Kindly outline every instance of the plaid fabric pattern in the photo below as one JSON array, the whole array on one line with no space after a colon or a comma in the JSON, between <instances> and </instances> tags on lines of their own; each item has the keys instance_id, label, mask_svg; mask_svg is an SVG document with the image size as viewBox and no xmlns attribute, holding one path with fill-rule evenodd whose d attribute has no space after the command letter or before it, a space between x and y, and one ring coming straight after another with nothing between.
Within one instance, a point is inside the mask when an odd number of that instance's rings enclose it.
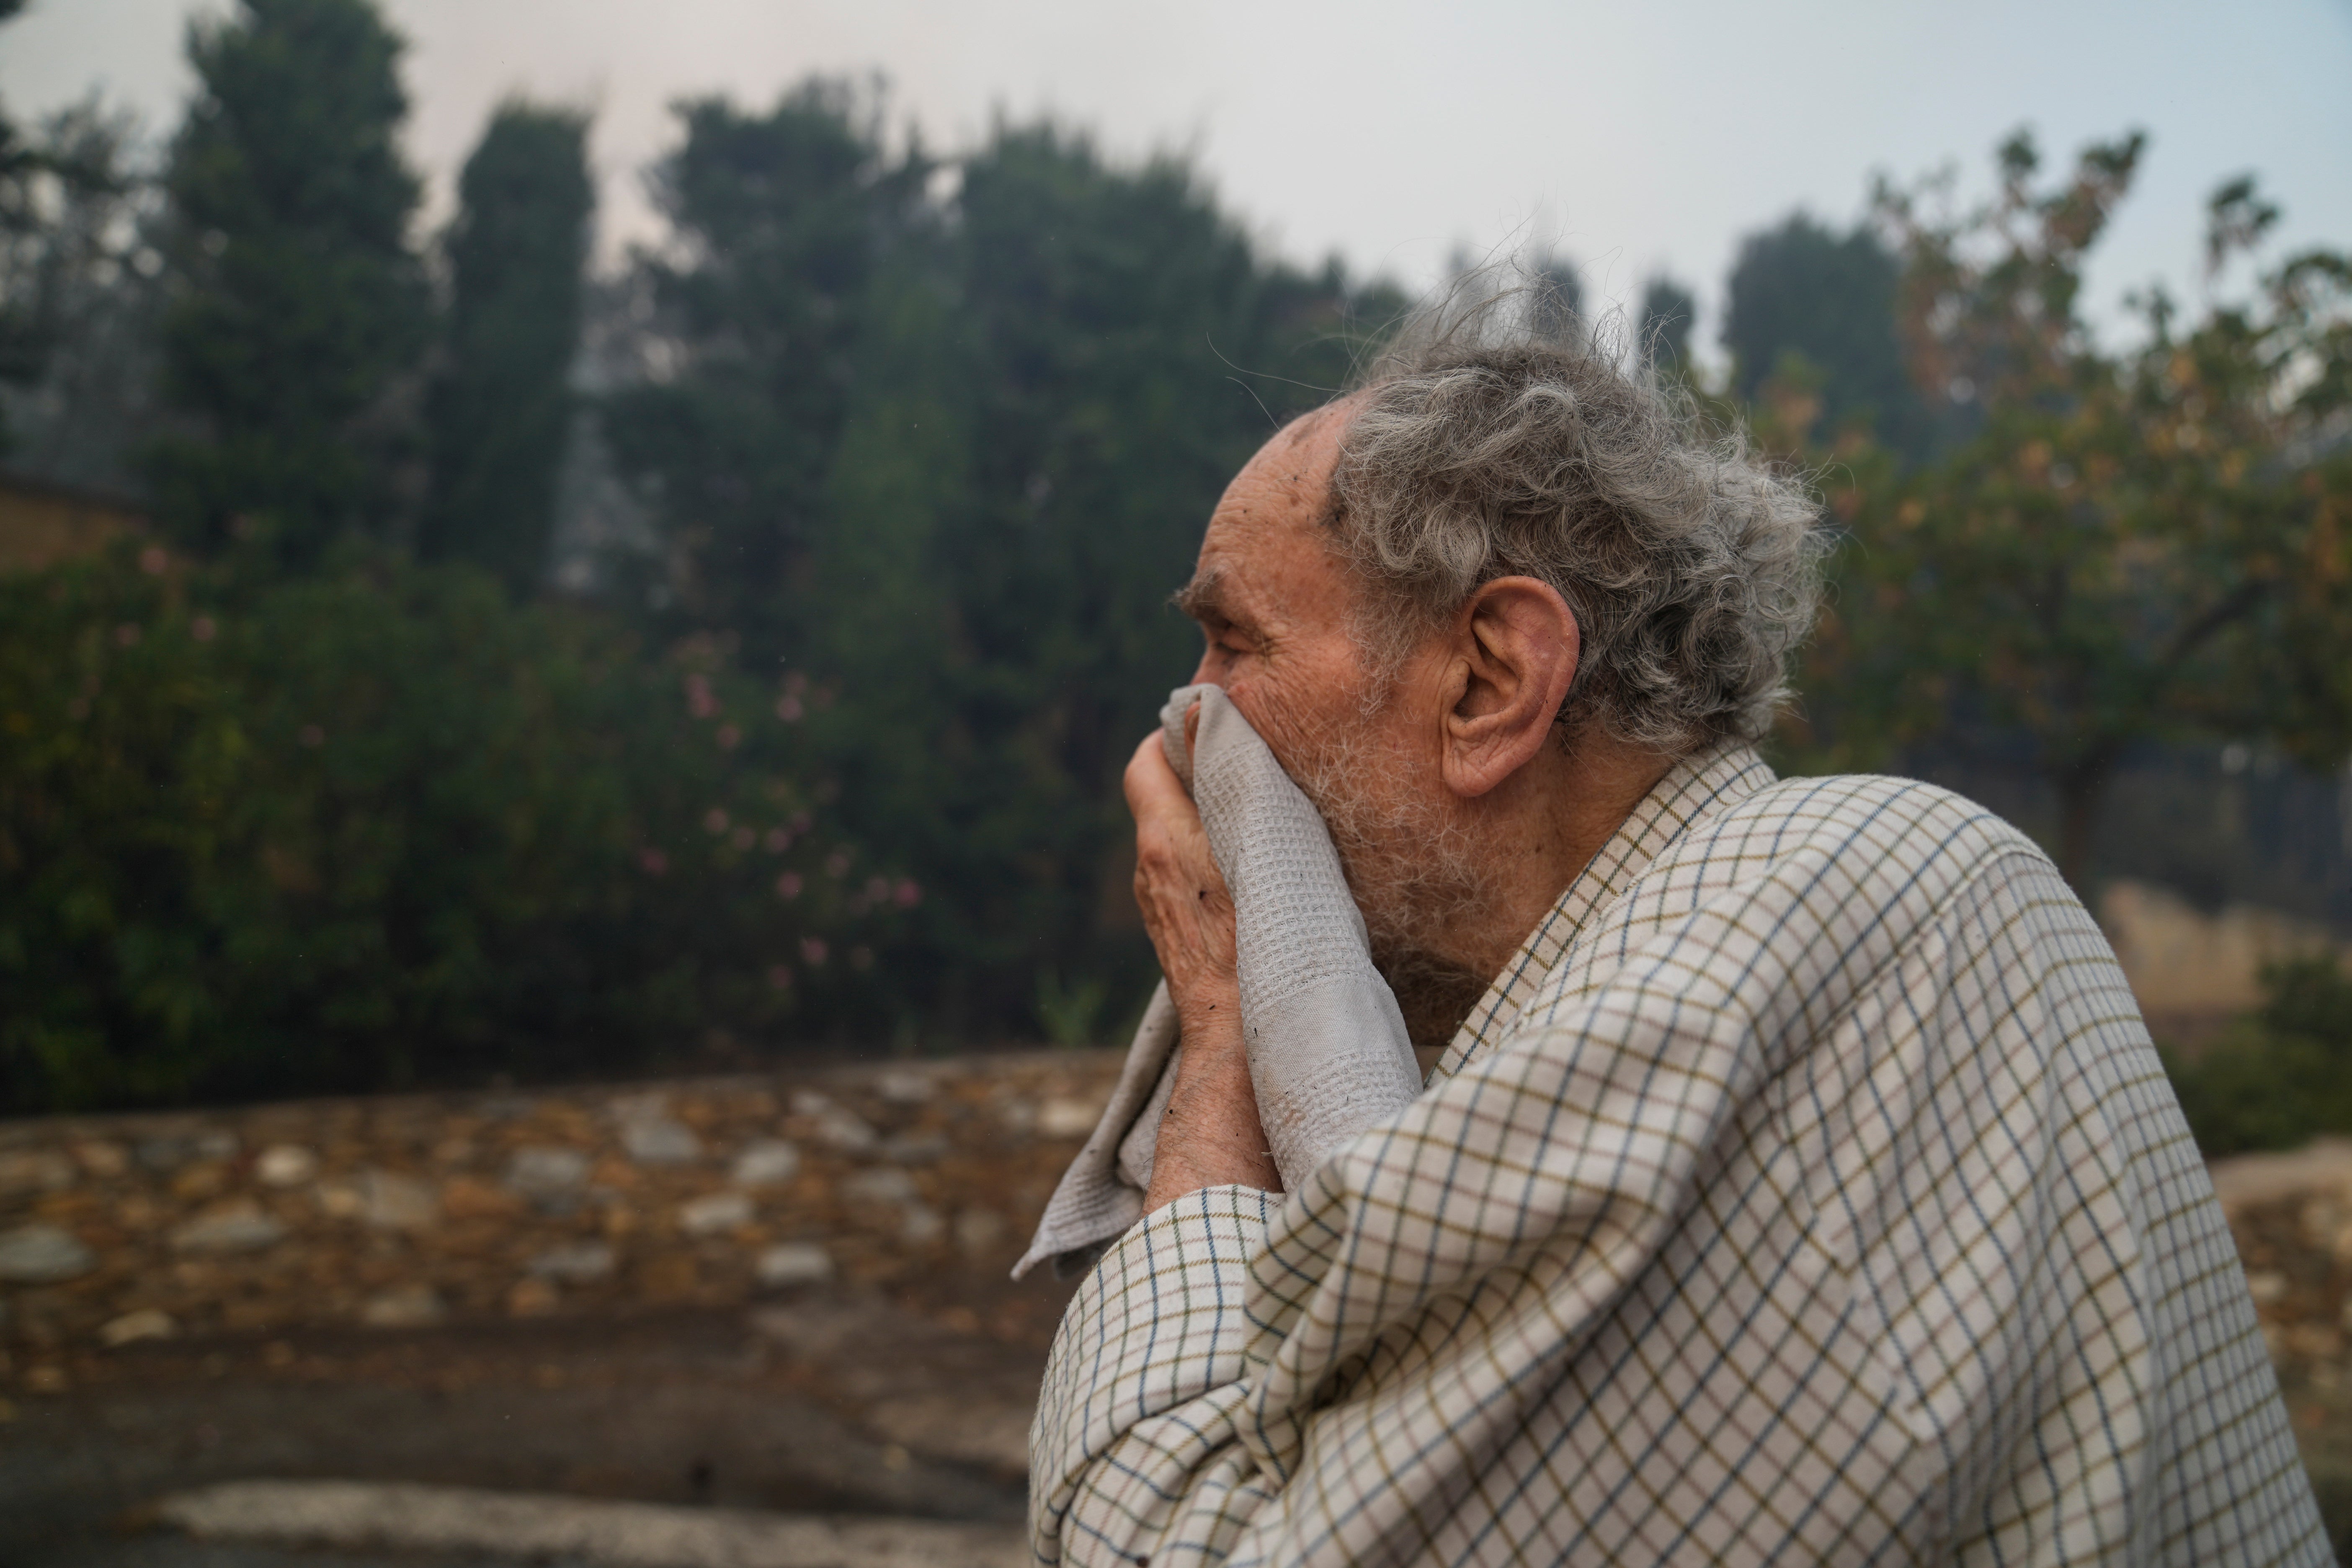
<instances>
[{"instance_id":1,"label":"plaid fabric pattern","mask_svg":"<svg viewBox=\"0 0 2352 1568\"><path fill-rule=\"evenodd\" d=\"M1067 1309L1032 1436L1033 1543L1041 1563L2327 1563L2331 1559L2222 1216L2119 971L2093 921L2037 848L2004 823L1943 790L1890 778L1776 779L1749 749L1727 745L1677 765L1528 937L1407 1112L1360 1137L1288 1196L1230 1186L1200 1191L1144 1218L1109 1250Z\"/></svg>"}]
</instances>

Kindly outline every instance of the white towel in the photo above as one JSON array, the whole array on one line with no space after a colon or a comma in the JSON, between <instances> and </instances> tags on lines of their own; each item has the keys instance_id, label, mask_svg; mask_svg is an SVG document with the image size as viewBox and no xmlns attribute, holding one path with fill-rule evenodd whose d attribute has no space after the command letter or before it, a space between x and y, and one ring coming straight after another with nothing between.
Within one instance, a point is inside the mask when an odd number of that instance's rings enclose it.
<instances>
[{"instance_id":1,"label":"white towel","mask_svg":"<svg viewBox=\"0 0 2352 1568\"><path fill-rule=\"evenodd\" d=\"M1366 931L1321 817L1220 688L1179 688L1162 712L1162 740L1171 764L1190 787L1235 907L1241 1016L1254 1089L1272 1155L1286 1187L1294 1190L1332 1152L1410 1105L1423 1086L1407 1030L1390 989L1372 964ZM1157 1137L1180 1059L1176 1015L1163 982L1153 994L1105 1113L1054 1194L1014 1277L1050 1257L1059 1276L1085 1267L1141 1215ZM1189 755L1183 721L1196 700L1202 711Z\"/></svg>"}]
</instances>

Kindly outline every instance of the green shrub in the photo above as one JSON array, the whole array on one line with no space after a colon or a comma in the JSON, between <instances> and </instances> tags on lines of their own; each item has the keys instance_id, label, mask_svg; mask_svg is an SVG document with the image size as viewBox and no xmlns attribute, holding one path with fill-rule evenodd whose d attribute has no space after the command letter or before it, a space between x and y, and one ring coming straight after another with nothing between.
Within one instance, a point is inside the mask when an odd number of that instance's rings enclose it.
<instances>
[{"instance_id":1,"label":"green shrub","mask_svg":"<svg viewBox=\"0 0 2352 1568\"><path fill-rule=\"evenodd\" d=\"M917 895L912 884L875 874L818 821L827 792L798 756L796 716L820 694L755 686L715 647L694 644L656 659L607 623L559 606L514 606L487 573L354 554L321 576L251 586L225 567L191 571L131 546L105 560L0 581L0 1108L19 1110L482 1079L497 1072L547 1075L638 1066L721 1029L768 1039L820 1026Z\"/></svg>"},{"instance_id":2,"label":"green shrub","mask_svg":"<svg viewBox=\"0 0 2352 1568\"><path fill-rule=\"evenodd\" d=\"M2167 1067L2199 1146L2210 1157L2248 1151L2290 1148L2322 1133L2352 1133L2352 982L2330 958L2291 961L2264 970L2265 1003L2252 1017L2242 1021L2189 1062L2168 1056Z\"/></svg>"}]
</instances>

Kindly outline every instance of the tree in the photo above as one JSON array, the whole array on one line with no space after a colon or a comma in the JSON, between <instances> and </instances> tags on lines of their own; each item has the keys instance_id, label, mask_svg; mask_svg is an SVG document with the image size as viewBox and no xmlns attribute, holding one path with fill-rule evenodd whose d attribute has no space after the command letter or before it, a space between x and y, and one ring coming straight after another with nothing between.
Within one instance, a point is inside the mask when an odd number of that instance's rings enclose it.
<instances>
[{"instance_id":1,"label":"tree","mask_svg":"<svg viewBox=\"0 0 2352 1568\"><path fill-rule=\"evenodd\" d=\"M23 405L37 401L60 341L73 330L89 295L94 270L118 265L109 245L132 184L124 168L125 123L104 114L94 101L53 116L31 137L0 109L0 456L23 463ZM20 13L24 0L0 0L0 25Z\"/></svg>"},{"instance_id":2,"label":"tree","mask_svg":"<svg viewBox=\"0 0 2352 1568\"><path fill-rule=\"evenodd\" d=\"M1677 366L1689 370L1688 344L1696 320L1696 298L1691 291L1663 274L1654 277L1645 287L1642 307L1641 342L1644 353L1661 367Z\"/></svg>"},{"instance_id":3,"label":"tree","mask_svg":"<svg viewBox=\"0 0 2352 1568\"><path fill-rule=\"evenodd\" d=\"M871 837L918 845L939 900L927 906L920 969L939 976L927 1004L958 1030L1028 1026L1041 991L1094 977L1139 1002L1150 962L1130 914L1119 768L1160 701L1197 659L1197 635L1165 602L1187 574L1210 508L1233 472L1284 416L1323 400L1346 375L1360 300L1336 266L1308 276L1264 260L1181 163L1110 166L1087 140L1049 125L1007 126L964 163L948 247L932 351L918 384L931 410L881 427L856 423L835 483L870 485L898 460L941 477L922 513L924 549L872 550L867 570L841 571L856 544L834 542L813 584L839 617L811 654L839 685L845 804ZM858 505L834 513L829 540L869 538L875 511ZM872 621L866 605L925 605Z\"/></svg>"},{"instance_id":4,"label":"tree","mask_svg":"<svg viewBox=\"0 0 2352 1568\"><path fill-rule=\"evenodd\" d=\"M895 159L883 149L877 94L841 80L812 79L756 117L716 98L680 104L683 144L656 169L656 189L677 234L678 257L647 258L644 263L658 309L666 375L615 395L604 426L622 468L657 490L671 553L669 630L722 629L738 640L746 666L773 673L797 635L790 573L808 556L855 377L869 282L876 268L928 216L923 189L931 166L916 147Z\"/></svg>"},{"instance_id":5,"label":"tree","mask_svg":"<svg viewBox=\"0 0 2352 1568\"><path fill-rule=\"evenodd\" d=\"M586 165L584 115L510 101L499 109L459 179L460 211L446 241L453 290L444 328L442 361L427 397L434 487L416 542L425 559L470 559L487 566L520 595L534 589L546 569L557 473L574 404L567 382L581 327L582 274L594 195Z\"/></svg>"},{"instance_id":6,"label":"tree","mask_svg":"<svg viewBox=\"0 0 2352 1568\"><path fill-rule=\"evenodd\" d=\"M41 170L38 155L25 144L14 121L0 110L0 240L12 260L39 227L38 213L32 193L32 178ZM40 362L37 325L18 285L0 295L0 384L26 383L37 374ZM25 0L0 0L0 24L13 18L22 8ZM0 417L0 455L5 455L12 444L5 417Z\"/></svg>"},{"instance_id":7,"label":"tree","mask_svg":"<svg viewBox=\"0 0 2352 1568\"><path fill-rule=\"evenodd\" d=\"M1180 163L1115 168L1086 141L1049 125L1004 126L961 164L950 200L917 149L887 155L870 99L818 82L757 119L714 102L685 107L686 141L664 176L684 243L648 268L663 307L654 362L665 374L612 405L614 447L661 512L677 564L670 626L708 632L809 724L841 784L843 821L867 854L904 853L927 891L877 1002L901 1020L965 1035L1027 1028L1047 978L1055 996L1140 993L1150 954L1129 911L1117 779L1126 752L1194 658L1193 634L1164 602L1186 574L1207 513L1225 481L1283 413L1320 400L1346 376L1351 311L1390 307L1350 288L1336 266L1312 276L1265 262Z\"/></svg>"},{"instance_id":8,"label":"tree","mask_svg":"<svg viewBox=\"0 0 2352 1568\"><path fill-rule=\"evenodd\" d=\"M1983 408L1983 428L1947 457L1906 475L1866 460L1848 465L1830 499L1855 532L1837 608L1807 684L1875 711L1856 729L1888 748L1948 731L1956 713L1991 731L2022 733L2059 803L2058 863L2084 889L2105 789L2129 748L2147 740L2265 739L2316 765L2335 766L2352 747L2352 260L2325 248L2285 258L2263 269L2252 299L2215 300L2186 331L2171 300L2154 292L2139 300L2145 338L2119 353L2102 350L2080 314L2083 265L2131 182L2143 142L2137 135L2088 149L2064 183L2036 190L2037 152L2021 132L2000 148L1999 195L1959 218L1929 215L1913 194L1882 191L1879 217L1903 247L1902 316L1916 371L1930 385L1967 380ZM2217 193L2209 213L2212 274L2257 247L2277 214L2242 180Z\"/></svg>"},{"instance_id":9,"label":"tree","mask_svg":"<svg viewBox=\"0 0 2352 1568\"><path fill-rule=\"evenodd\" d=\"M154 334L161 303L160 254L154 247L156 183L137 159L133 121L91 100L58 111L0 155L0 446L12 468L54 481L118 489L131 488L134 452L153 428Z\"/></svg>"},{"instance_id":10,"label":"tree","mask_svg":"<svg viewBox=\"0 0 2352 1568\"><path fill-rule=\"evenodd\" d=\"M1843 237L1800 211L1775 228L1747 237L1729 279L1722 341L1732 355L1731 391L1742 402L1754 402L1775 374L1817 376L1824 425L1831 431L1854 421L1871 426L1884 443L1910 458L1924 456L1929 434L1927 412L1912 384L1896 331L1896 297L1901 263L1866 226Z\"/></svg>"},{"instance_id":11,"label":"tree","mask_svg":"<svg viewBox=\"0 0 2352 1568\"><path fill-rule=\"evenodd\" d=\"M406 237L420 189L394 143L407 104L395 71L402 43L366 0L245 0L232 20L191 26L187 49L201 87L173 149L166 183L174 216L175 295L164 328L164 386L168 401L204 434L159 447L152 468L164 517L186 542L211 550L240 531L267 535L271 554L289 564L312 562L342 531L390 532L399 510L398 464L410 455L412 374L429 331L428 295Z\"/></svg>"},{"instance_id":12,"label":"tree","mask_svg":"<svg viewBox=\"0 0 2352 1568\"><path fill-rule=\"evenodd\" d=\"M1584 317L1583 284L1580 268L1572 258L1546 250L1539 251L1525 265L1528 280L1534 288L1535 327L1549 336L1563 336L1567 322ZM1454 269L1458 277L1465 268L1458 264Z\"/></svg>"}]
</instances>

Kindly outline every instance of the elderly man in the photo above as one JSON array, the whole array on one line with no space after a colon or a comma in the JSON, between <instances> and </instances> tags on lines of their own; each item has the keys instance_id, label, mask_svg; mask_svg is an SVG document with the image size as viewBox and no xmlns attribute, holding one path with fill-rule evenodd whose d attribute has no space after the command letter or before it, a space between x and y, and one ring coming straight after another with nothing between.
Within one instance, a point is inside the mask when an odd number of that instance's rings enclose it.
<instances>
[{"instance_id":1,"label":"elderly man","mask_svg":"<svg viewBox=\"0 0 2352 1568\"><path fill-rule=\"evenodd\" d=\"M1656 389L1574 342L1546 340L1506 305L1426 324L1349 396L1281 431L1230 485L1181 600L1208 639L1196 681L1218 685L1326 819L1378 963L1417 1040L1450 1040L1419 1099L1349 1141L1285 1194L1261 1130L1244 1041L1232 908L1192 799L1154 738L1129 766L1141 901L1183 1041L1138 1222L1112 1241L1068 1307L1033 1430L1033 1528L1039 1559L1083 1563L2327 1563L2330 1559L2222 1216L2119 971L2091 918L2032 841L1948 792L1894 778L1778 779L1755 753L1814 608L1815 512L1801 492L1727 444L1700 445Z\"/></svg>"}]
</instances>

